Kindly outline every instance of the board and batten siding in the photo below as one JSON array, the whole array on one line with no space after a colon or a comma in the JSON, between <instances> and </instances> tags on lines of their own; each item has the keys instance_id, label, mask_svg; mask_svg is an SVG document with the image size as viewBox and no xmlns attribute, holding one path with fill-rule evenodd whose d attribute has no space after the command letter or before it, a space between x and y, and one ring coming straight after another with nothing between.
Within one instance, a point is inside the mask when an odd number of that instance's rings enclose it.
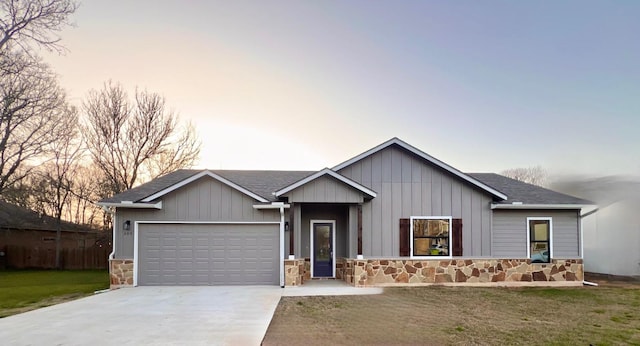
<instances>
[{"instance_id":1,"label":"board and batten siding","mask_svg":"<svg viewBox=\"0 0 640 346\"><path fill-rule=\"evenodd\" d=\"M579 210L499 210L495 209L493 215L493 257L500 258L526 258L528 245L527 242L527 217L548 217L552 219L552 246L554 258L571 259L580 257L580 233Z\"/></svg>"},{"instance_id":2,"label":"board and batten siding","mask_svg":"<svg viewBox=\"0 0 640 346\"><path fill-rule=\"evenodd\" d=\"M363 251L365 256L376 257L399 257L399 219L414 216L449 216L463 219L463 256L468 257L491 256L491 209L492 195L431 164L423 159L397 146L391 146L364 158L340 170L339 173L377 192L377 197L363 204Z\"/></svg>"},{"instance_id":3,"label":"board and batten siding","mask_svg":"<svg viewBox=\"0 0 640 346\"><path fill-rule=\"evenodd\" d=\"M162 210L118 208L116 224L116 249L115 258L133 258L134 246L133 228L134 221L153 221L228 222L232 221L251 222L280 222L280 215L278 210L254 210L253 205L259 202L237 190L210 177L205 176L161 197L162 203ZM123 223L127 220L131 220L131 229L128 233L123 231Z\"/></svg>"},{"instance_id":4,"label":"board and batten siding","mask_svg":"<svg viewBox=\"0 0 640 346\"><path fill-rule=\"evenodd\" d=\"M332 177L324 175L295 189L284 195L284 197L287 197L289 202L320 203L362 203L364 199L363 194L359 191Z\"/></svg>"}]
</instances>

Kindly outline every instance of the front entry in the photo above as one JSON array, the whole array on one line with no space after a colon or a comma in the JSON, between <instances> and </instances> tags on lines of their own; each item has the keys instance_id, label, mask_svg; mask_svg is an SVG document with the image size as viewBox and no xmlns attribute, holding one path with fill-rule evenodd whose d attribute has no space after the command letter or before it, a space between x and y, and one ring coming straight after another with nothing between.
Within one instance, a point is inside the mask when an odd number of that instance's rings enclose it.
<instances>
[{"instance_id":1,"label":"front entry","mask_svg":"<svg viewBox=\"0 0 640 346\"><path fill-rule=\"evenodd\" d=\"M335 259L334 245L335 239L335 220L311 220L311 233L310 237L311 241L311 259L312 267L311 269L312 277L334 277Z\"/></svg>"}]
</instances>

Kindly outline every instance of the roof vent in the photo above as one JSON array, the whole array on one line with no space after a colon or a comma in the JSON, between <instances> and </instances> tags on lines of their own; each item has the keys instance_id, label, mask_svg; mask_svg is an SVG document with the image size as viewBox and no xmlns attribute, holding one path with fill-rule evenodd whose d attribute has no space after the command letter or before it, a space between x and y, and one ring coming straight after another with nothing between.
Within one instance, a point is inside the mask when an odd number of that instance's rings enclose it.
<instances>
[{"instance_id":1,"label":"roof vent","mask_svg":"<svg viewBox=\"0 0 640 346\"><path fill-rule=\"evenodd\" d=\"M513 204L511 205L521 205L524 203L519 201L515 201L511 203Z\"/></svg>"}]
</instances>

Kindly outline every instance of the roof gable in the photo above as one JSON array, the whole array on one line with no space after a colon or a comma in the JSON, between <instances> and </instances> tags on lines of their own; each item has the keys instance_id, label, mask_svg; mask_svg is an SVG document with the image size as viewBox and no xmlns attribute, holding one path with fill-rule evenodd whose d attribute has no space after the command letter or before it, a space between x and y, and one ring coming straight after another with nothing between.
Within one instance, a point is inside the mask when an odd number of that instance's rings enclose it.
<instances>
[{"instance_id":1,"label":"roof gable","mask_svg":"<svg viewBox=\"0 0 640 346\"><path fill-rule=\"evenodd\" d=\"M324 176L328 176L332 177L345 184L361 192L370 198L375 198L377 195L377 193L370 189L328 168L326 168L300 180L277 191L273 194L277 197L281 196L302 186L319 178Z\"/></svg>"},{"instance_id":2,"label":"roof gable","mask_svg":"<svg viewBox=\"0 0 640 346\"><path fill-rule=\"evenodd\" d=\"M477 187L500 199L505 200L507 199L507 195L480 181L427 154L403 141L395 137L387 141L332 168L334 171L338 171L351 165L365 158L383 150L393 145L398 146L408 151L432 164Z\"/></svg>"},{"instance_id":3,"label":"roof gable","mask_svg":"<svg viewBox=\"0 0 640 346\"><path fill-rule=\"evenodd\" d=\"M266 203L270 201L249 190L209 170L205 170L183 180L165 188L153 194L142 199L141 202L148 203L161 197L179 188L203 177L208 176L219 181L224 184L229 186L261 202Z\"/></svg>"}]
</instances>

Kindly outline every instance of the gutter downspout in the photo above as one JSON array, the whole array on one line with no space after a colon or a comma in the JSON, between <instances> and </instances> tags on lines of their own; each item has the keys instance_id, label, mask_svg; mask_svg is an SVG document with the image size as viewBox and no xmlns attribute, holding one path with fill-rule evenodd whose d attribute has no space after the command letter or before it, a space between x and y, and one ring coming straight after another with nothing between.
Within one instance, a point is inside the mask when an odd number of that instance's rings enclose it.
<instances>
[{"instance_id":1,"label":"gutter downspout","mask_svg":"<svg viewBox=\"0 0 640 346\"><path fill-rule=\"evenodd\" d=\"M113 212L109 207L103 206L102 205L102 209L106 212L112 214L112 251L109 255L108 260L113 260L115 256L116 246L116 225L117 225L115 209Z\"/></svg>"},{"instance_id":2,"label":"gutter downspout","mask_svg":"<svg viewBox=\"0 0 640 346\"><path fill-rule=\"evenodd\" d=\"M585 217L591 215L599 211L599 208L595 208L595 209L591 211L584 214L580 214L579 216L580 224L580 256L583 261L583 276L585 271L584 268L585 268L584 261L584 240L583 219ZM598 284L593 282L587 281L583 279L583 285L594 286L598 286Z\"/></svg>"},{"instance_id":3,"label":"gutter downspout","mask_svg":"<svg viewBox=\"0 0 640 346\"><path fill-rule=\"evenodd\" d=\"M280 252L279 261L280 268L279 273L279 280L281 288L285 288L284 271L284 241L285 237L284 233L285 227L285 220L284 205L279 208L280 212L280 220L279 235L280 233L279 240L280 238L279 245L279 254Z\"/></svg>"}]
</instances>

